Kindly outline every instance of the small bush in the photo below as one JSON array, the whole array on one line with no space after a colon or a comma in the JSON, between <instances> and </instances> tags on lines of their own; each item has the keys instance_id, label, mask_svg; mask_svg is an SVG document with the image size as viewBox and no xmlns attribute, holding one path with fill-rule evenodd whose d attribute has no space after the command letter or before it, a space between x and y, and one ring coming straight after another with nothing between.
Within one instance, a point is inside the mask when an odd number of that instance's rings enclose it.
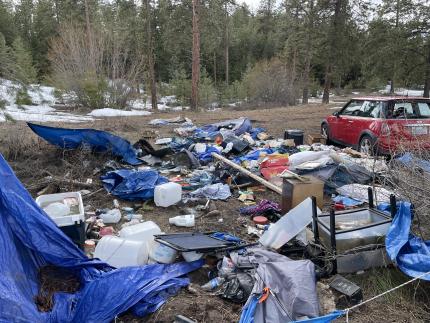
<instances>
[{"instance_id":1,"label":"small bush","mask_svg":"<svg viewBox=\"0 0 430 323\"><path fill-rule=\"evenodd\" d=\"M207 107L213 103L217 100L217 92L215 87L212 81L208 76L205 70L201 74L200 82L199 87L199 105L205 107Z\"/></svg>"},{"instance_id":2,"label":"small bush","mask_svg":"<svg viewBox=\"0 0 430 323\"><path fill-rule=\"evenodd\" d=\"M186 73L184 69L180 69L174 73L174 76L171 82L173 89L173 93L181 104L181 105L186 106L190 105L191 87L191 80L187 78L187 77Z\"/></svg>"},{"instance_id":3,"label":"small bush","mask_svg":"<svg viewBox=\"0 0 430 323\"><path fill-rule=\"evenodd\" d=\"M16 121L9 113L5 112L4 115L4 119L5 117L6 122L16 123Z\"/></svg>"},{"instance_id":4,"label":"small bush","mask_svg":"<svg viewBox=\"0 0 430 323\"><path fill-rule=\"evenodd\" d=\"M5 110L7 101L2 99L0 99L0 110Z\"/></svg>"},{"instance_id":5,"label":"small bush","mask_svg":"<svg viewBox=\"0 0 430 323\"><path fill-rule=\"evenodd\" d=\"M19 89L16 95L16 99L15 103L18 105L32 105L33 103L26 89L24 88L20 88L22 89Z\"/></svg>"},{"instance_id":6,"label":"small bush","mask_svg":"<svg viewBox=\"0 0 430 323\"><path fill-rule=\"evenodd\" d=\"M95 108L102 108L106 107L106 98L105 94L107 90L108 86L107 82L102 78L100 78L89 76L79 81L80 84L79 89L76 89L76 93L80 104L86 107Z\"/></svg>"}]
</instances>

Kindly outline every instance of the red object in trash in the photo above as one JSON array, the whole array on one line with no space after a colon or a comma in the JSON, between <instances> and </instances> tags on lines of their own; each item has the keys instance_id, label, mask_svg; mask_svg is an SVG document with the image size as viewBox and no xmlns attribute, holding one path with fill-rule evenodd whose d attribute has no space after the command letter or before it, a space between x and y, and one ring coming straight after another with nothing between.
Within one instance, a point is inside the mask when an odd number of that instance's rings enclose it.
<instances>
[{"instance_id":1,"label":"red object in trash","mask_svg":"<svg viewBox=\"0 0 430 323\"><path fill-rule=\"evenodd\" d=\"M260 172L265 179L270 180L271 178L280 174L287 169L288 169L288 166L276 166L274 167L260 168Z\"/></svg>"},{"instance_id":2,"label":"red object in trash","mask_svg":"<svg viewBox=\"0 0 430 323\"><path fill-rule=\"evenodd\" d=\"M253 218L253 222L256 224L259 224L264 225L269 223L268 219L266 217L262 216L256 216Z\"/></svg>"},{"instance_id":3,"label":"red object in trash","mask_svg":"<svg viewBox=\"0 0 430 323\"><path fill-rule=\"evenodd\" d=\"M270 155L266 157L266 159L260 165L260 169L263 168L269 168L281 166L287 166L289 162L289 161L288 157L284 156L270 156Z\"/></svg>"},{"instance_id":4,"label":"red object in trash","mask_svg":"<svg viewBox=\"0 0 430 323\"><path fill-rule=\"evenodd\" d=\"M106 226L108 227L104 227L100 228L99 235L99 236L104 237L102 236L113 235L114 233L114 228L111 226Z\"/></svg>"},{"instance_id":5,"label":"red object in trash","mask_svg":"<svg viewBox=\"0 0 430 323\"><path fill-rule=\"evenodd\" d=\"M344 204L340 203L335 203L334 206L336 210L345 210L346 208Z\"/></svg>"}]
</instances>

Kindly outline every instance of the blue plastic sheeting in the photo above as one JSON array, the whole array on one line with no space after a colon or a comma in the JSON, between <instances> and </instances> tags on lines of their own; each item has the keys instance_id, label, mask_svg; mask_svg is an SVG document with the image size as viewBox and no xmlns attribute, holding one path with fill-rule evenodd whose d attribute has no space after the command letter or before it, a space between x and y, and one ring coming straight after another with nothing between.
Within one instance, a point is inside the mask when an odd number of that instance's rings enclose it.
<instances>
[{"instance_id":1,"label":"blue plastic sheeting","mask_svg":"<svg viewBox=\"0 0 430 323\"><path fill-rule=\"evenodd\" d=\"M358 206L364 204L364 202L353 199L346 196L340 195L337 196L331 199L336 203L340 203L346 206L351 207Z\"/></svg>"},{"instance_id":2,"label":"blue plastic sheeting","mask_svg":"<svg viewBox=\"0 0 430 323\"><path fill-rule=\"evenodd\" d=\"M211 235L211 236L215 238L223 240L228 241L239 243L242 243L242 240L239 238L235 236L231 235L227 233L220 232L216 232Z\"/></svg>"},{"instance_id":3,"label":"blue plastic sheeting","mask_svg":"<svg viewBox=\"0 0 430 323\"><path fill-rule=\"evenodd\" d=\"M261 154L271 154L275 152L275 150L271 148L261 148L263 149L258 149L254 150L243 156L233 159L234 162L239 164L243 162L244 161L254 160L258 160L259 159Z\"/></svg>"},{"instance_id":4,"label":"blue plastic sheeting","mask_svg":"<svg viewBox=\"0 0 430 323\"><path fill-rule=\"evenodd\" d=\"M252 297L251 301L247 304L245 306L242 311L239 323L254 323L254 316L259 299L260 298L255 295L252 295Z\"/></svg>"},{"instance_id":5,"label":"blue plastic sheeting","mask_svg":"<svg viewBox=\"0 0 430 323\"><path fill-rule=\"evenodd\" d=\"M89 146L92 150L100 152L110 151L117 156L122 157L123 161L129 164L134 165L142 164L141 160L137 159L136 153L131 144L126 140L120 137L107 132L93 129L71 129L43 126L30 123L27 123L30 128L38 135L50 143L64 149L75 149L82 146Z\"/></svg>"},{"instance_id":6,"label":"blue plastic sheeting","mask_svg":"<svg viewBox=\"0 0 430 323\"><path fill-rule=\"evenodd\" d=\"M414 156L410 153L408 152L397 158L395 159L400 162L405 166L409 168L414 167L418 167L427 172L430 172L430 161L420 159Z\"/></svg>"},{"instance_id":7,"label":"blue plastic sheeting","mask_svg":"<svg viewBox=\"0 0 430 323\"><path fill-rule=\"evenodd\" d=\"M125 200L146 200L154 198L154 190L156 185L167 183L169 181L164 177L159 175L157 171L151 170L140 171L124 169L119 169L121 170L111 171L100 177L106 190L113 195Z\"/></svg>"},{"instance_id":8,"label":"blue plastic sheeting","mask_svg":"<svg viewBox=\"0 0 430 323\"><path fill-rule=\"evenodd\" d=\"M417 277L425 273L430 271L430 240L425 241L420 238L410 233L410 229L413 218L411 208L411 204L406 202L402 202L398 204L397 212L392 222L385 241L387 253L393 262L394 260L402 272L411 277ZM430 275L426 275L420 279L430 280Z\"/></svg>"},{"instance_id":9,"label":"blue plastic sheeting","mask_svg":"<svg viewBox=\"0 0 430 323\"><path fill-rule=\"evenodd\" d=\"M7 163L0 154L0 314L0 322L72 323L77 322L110 322L118 315L130 309L143 316L154 311L165 302L170 295L190 281L182 276L203 266L203 261L165 265L157 264L141 267L127 267L116 270L100 260L90 259L74 244L38 206L16 177ZM80 290L74 294L57 292L54 296L54 306L51 312L39 312L34 302L34 296L38 294L39 286L37 275L40 268L47 264L69 269L79 277L81 284Z\"/></svg>"},{"instance_id":10,"label":"blue plastic sheeting","mask_svg":"<svg viewBox=\"0 0 430 323\"><path fill-rule=\"evenodd\" d=\"M212 140L219 134L219 129L224 128L229 128L233 125L232 130L236 136L238 136L246 132L252 132L252 126L251 121L247 118L243 118L234 119L212 124L202 126L201 128L197 128L194 132L194 137L200 139L204 139L208 138Z\"/></svg>"},{"instance_id":11,"label":"blue plastic sheeting","mask_svg":"<svg viewBox=\"0 0 430 323\"><path fill-rule=\"evenodd\" d=\"M219 150L212 146L207 146L205 152L199 154L195 153L196 157L198 158L201 163L206 164L212 161L213 159L213 158L211 154L214 152L218 154L220 153Z\"/></svg>"},{"instance_id":12,"label":"blue plastic sheeting","mask_svg":"<svg viewBox=\"0 0 430 323\"><path fill-rule=\"evenodd\" d=\"M293 323L327 323L331 322L340 317L346 314L346 312L342 310L335 310L337 311L333 311L333 312L323 316L309 319L297 321L293 321Z\"/></svg>"}]
</instances>

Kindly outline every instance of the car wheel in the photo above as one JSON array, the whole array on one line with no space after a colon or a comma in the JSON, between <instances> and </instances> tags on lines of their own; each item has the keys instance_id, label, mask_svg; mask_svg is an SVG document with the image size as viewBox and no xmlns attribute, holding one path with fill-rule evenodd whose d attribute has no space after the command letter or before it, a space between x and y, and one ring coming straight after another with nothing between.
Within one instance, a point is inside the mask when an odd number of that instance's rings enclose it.
<instances>
[{"instance_id":1,"label":"car wheel","mask_svg":"<svg viewBox=\"0 0 430 323\"><path fill-rule=\"evenodd\" d=\"M373 139L368 135L363 135L360 140L358 149L359 151L360 152L366 155L373 156L375 153L375 144Z\"/></svg>"},{"instance_id":2,"label":"car wheel","mask_svg":"<svg viewBox=\"0 0 430 323\"><path fill-rule=\"evenodd\" d=\"M331 144L331 141L329 135L329 129L327 124L325 123L323 123L321 127L321 136L326 139L326 143L327 145Z\"/></svg>"}]
</instances>

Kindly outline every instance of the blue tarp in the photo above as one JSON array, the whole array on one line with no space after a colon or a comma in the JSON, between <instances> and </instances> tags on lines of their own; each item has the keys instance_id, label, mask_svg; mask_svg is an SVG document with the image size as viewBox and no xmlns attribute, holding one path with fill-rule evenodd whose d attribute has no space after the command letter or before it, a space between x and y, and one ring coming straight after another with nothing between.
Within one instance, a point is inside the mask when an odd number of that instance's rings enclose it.
<instances>
[{"instance_id":1,"label":"blue tarp","mask_svg":"<svg viewBox=\"0 0 430 323\"><path fill-rule=\"evenodd\" d=\"M62 322L110 322L118 315L129 309L141 315L149 314L163 304L170 295L189 282L183 275L202 266L204 261L198 261L191 263L178 263L170 265L155 264L142 267L128 267L116 269L98 260L91 260L72 242L38 206L16 177L0 153L0 314L0 322ZM39 285L37 276L40 268L47 264L70 269L79 277L81 282L81 289L74 294L56 292L52 312L39 312L34 302L34 298L38 293Z\"/></svg>"},{"instance_id":2,"label":"blue tarp","mask_svg":"<svg viewBox=\"0 0 430 323\"><path fill-rule=\"evenodd\" d=\"M113 195L125 200L146 200L154 198L154 190L156 185L167 183L169 181L164 177L159 175L157 171L151 170L140 171L124 169L119 169L121 170L111 171L100 177L106 190Z\"/></svg>"},{"instance_id":3,"label":"blue tarp","mask_svg":"<svg viewBox=\"0 0 430 323\"><path fill-rule=\"evenodd\" d=\"M430 271L430 240L425 241L420 238L410 233L413 217L411 209L411 204L406 202L402 202L398 204L397 212L392 222L385 241L387 253L393 262L394 260L402 272L411 277L416 277ZM422 279L430 281L430 275L426 275Z\"/></svg>"},{"instance_id":4,"label":"blue tarp","mask_svg":"<svg viewBox=\"0 0 430 323\"><path fill-rule=\"evenodd\" d=\"M242 118L235 119L224 121L217 123L205 125L200 128L197 128L194 132L194 137L198 139L204 139L208 138L212 140L219 134L219 129L224 128L229 128L233 131L236 136L238 136L246 132L252 132L252 126L251 121L247 118L242 117Z\"/></svg>"},{"instance_id":5,"label":"blue tarp","mask_svg":"<svg viewBox=\"0 0 430 323\"><path fill-rule=\"evenodd\" d=\"M345 311L341 310L337 310L326 315L314 318L304 320L296 321L291 322L294 323L328 323L333 321L341 316L345 315L346 313Z\"/></svg>"},{"instance_id":6,"label":"blue tarp","mask_svg":"<svg viewBox=\"0 0 430 323\"><path fill-rule=\"evenodd\" d=\"M75 149L82 146L87 146L93 150L101 152L110 151L117 156L122 157L123 161L129 164L134 165L142 164L141 160L137 159L136 153L131 144L126 140L120 137L107 132L93 129L71 129L51 127L27 123L30 128L38 135L50 143L64 149Z\"/></svg>"},{"instance_id":7,"label":"blue tarp","mask_svg":"<svg viewBox=\"0 0 430 323\"><path fill-rule=\"evenodd\" d=\"M254 160L258 160L259 159L261 154L265 154L268 155L273 153L277 150L275 150L271 148L262 148L260 149L256 149L243 156L239 157L233 159L234 162L239 164L243 162L244 161Z\"/></svg>"},{"instance_id":8,"label":"blue tarp","mask_svg":"<svg viewBox=\"0 0 430 323\"><path fill-rule=\"evenodd\" d=\"M397 158L395 159L400 162L405 166L409 168L414 167L418 167L427 172L430 172L430 161L417 158L410 153L408 152Z\"/></svg>"}]
</instances>

